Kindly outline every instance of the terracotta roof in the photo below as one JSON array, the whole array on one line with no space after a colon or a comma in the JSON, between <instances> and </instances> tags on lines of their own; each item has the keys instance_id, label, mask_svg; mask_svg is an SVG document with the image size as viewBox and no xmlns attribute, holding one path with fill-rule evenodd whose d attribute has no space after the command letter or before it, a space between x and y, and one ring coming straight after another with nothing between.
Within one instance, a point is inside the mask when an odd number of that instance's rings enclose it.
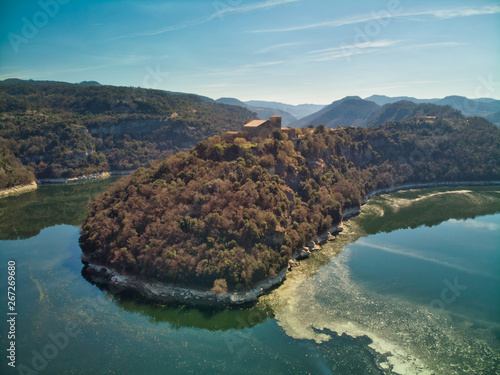
<instances>
[{"instance_id":1,"label":"terracotta roof","mask_svg":"<svg viewBox=\"0 0 500 375\"><path fill-rule=\"evenodd\" d=\"M243 128L248 127L257 127L268 121L269 120L252 120L243 126L245 127Z\"/></svg>"}]
</instances>

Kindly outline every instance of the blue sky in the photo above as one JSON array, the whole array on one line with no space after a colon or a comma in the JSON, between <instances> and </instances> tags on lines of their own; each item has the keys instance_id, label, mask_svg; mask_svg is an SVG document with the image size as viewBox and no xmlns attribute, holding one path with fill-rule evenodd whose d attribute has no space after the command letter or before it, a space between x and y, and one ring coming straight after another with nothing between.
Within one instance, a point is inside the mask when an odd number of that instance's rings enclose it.
<instances>
[{"instance_id":1,"label":"blue sky","mask_svg":"<svg viewBox=\"0 0 500 375\"><path fill-rule=\"evenodd\" d=\"M34 1L18 0L0 2L0 79L15 77L29 79L72 81L95 80L105 84L153 88L201 94L214 98L235 97L244 100L273 100L292 104L307 103L327 104L348 95L368 96L375 94L394 96L406 95L425 98L461 95L471 98L486 97L500 98L500 1L445 1L388 0L380 1L293 0L126 1L106 0L48 0Z\"/></svg>"}]
</instances>

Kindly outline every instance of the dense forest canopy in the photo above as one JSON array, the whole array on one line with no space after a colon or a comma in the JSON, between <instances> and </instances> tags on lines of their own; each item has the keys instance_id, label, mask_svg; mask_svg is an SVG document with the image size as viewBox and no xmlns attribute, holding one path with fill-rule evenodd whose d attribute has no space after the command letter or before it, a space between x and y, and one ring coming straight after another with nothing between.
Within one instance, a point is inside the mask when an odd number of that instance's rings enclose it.
<instances>
[{"instance_id":1,"label":"dense forest canopy","mask_svg":"<svg viewBox=\"0 0 500 375\"><path fill-rule=\"evenodd\" d=\"M85 83L81 85L56 82L45 82L14 80L0 81L0 158L1 188L33 180L33 173L38 178L67 178L111 170L127 170L150 166L152 161L160 159L179 151L186 150L202 140L228 130L239 130L242 124L255 115L244 108L220 104L195 95L168 93L164 91L125 87L116 87Z\"/></svg>"},{"instance_id":2,"label":"dense forest canopy","mask_svg":"<svg viewBox=\"0 0 500 375\"><path fill-rule=\"evenodd\" d=\"M88 216L83 224L80 241L83 252L91 263L110 266L120 272L134 274L144 279L207 288L243 290L266 278L274 276L286 267L292 255L316 234L341 221L343 209L360 206L362 197L372 190L413 182L498 180L500 175L499 164L499 129L482 118L466 118L456 114L455 118L416 118L402 122L394 122L375 128L346 128L328 129L323 126L301 130L301 140L295 144L279 131L275 131L270 139L248 141L239 137L228 143L218 135L201 142L188 152L179 153L148 169L142 168L121 180L90 204Z\"/></svg>"}]
</instances>

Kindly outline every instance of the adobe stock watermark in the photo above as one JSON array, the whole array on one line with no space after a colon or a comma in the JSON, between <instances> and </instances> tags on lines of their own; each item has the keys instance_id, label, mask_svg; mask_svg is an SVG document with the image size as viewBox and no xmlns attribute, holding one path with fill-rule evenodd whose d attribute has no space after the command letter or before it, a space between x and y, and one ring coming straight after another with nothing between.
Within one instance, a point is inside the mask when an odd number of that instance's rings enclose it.
<instances>
[{"instance_id":1,"label":"adobe stock watermark","mask_svg":"<svg viewBox=\"0 0 500 375\"><path fill-rule=\"evenodd\" d=\"M79 304L76 311L79 318L80 322L72 321L68 322L62 330L55 333L51 332L46 336L45 345L37 349L31 350L31 357L30 362L21 364L16 367L19 375L38 375L45 372L50 364L70 345L71 341L83 333L84 326L90 324L96 319L97 313L103 311L106 305L110 305L110 300L101 295L94 299L87 299ZM122 290L118 287L110 287L111 293L118 293Z\"/></svg>"},{"instance_id":2,"label":"adobe stock watermark","mask_svg":"<svg viewBox=\"0 0 500 375\"><path fill-rule=\"evenodd\" d=\"M435 299L430 302L429 306L434 309L445 310L447 305L454 303L457 299L457 298L461 296L462 292L468 288L467 285L463 285L459 284L458 277L453 278L453 283L446 279L443 282L445 285L440 294L440 299Z\"/></svg>"},{"instance_id":3,"label":"adobe stock watermark","mask_svg":"<svg viewBox=\"0 0 500 375\"><path fill-rule=\"evenodd\" d=\"M220 20L224 20L224 14L225 14L233 10L243 4L243 0L225 0L227 1L214 0L212 4L215 10L215 13Z\"/></svg>"},{"instance_id":4,"label":"adobe stock watermark","mask_svg":"<svg viewBox=\"0 0 500 375\"><path fill-rule=\"evenodd\" d=\"M147 88L155 89L159 89L169 75L169 73L162 70L160 64L156 64L155 68L149 65L145 69L145 74L142 79L141 83L141 87L133 87L130 94L122 97L111 104L111 110L116 113L122 115L122 119L129 116L131 113L135 113L138 107L136 102L145 101L147 98Z\"/></svg>"},{"instance_id":5,"label":"adobe stock watermark","mask_svg":"<svg viewBox=\"0 0 500 375\"><path fill-rule=\"evenodd\" d=\"M474 91L474 94L471 99L478 99L492 96L496 91L497 87L499 87L500 83L493 80L493 74L490 73L487 77L480 75L477 78L477 84ZM461 105L457 109L464 113L472 113L476 112L479 108L480 103L476 100L468 100L465 98Z\"/></svg>"},{"instance_id":6,"label":"adobe stock watermark","mask_svg":"<svg viewBox=\"0 0 500 375\"><path fill-rule=\"evenodd\" d=\"M142 87L148 87L153 89L157 89L165 80L169 75L169 73L162 71L160 66L161 65L157 64L154 70L151 66L147 66L146 69L147 74L144 77L142 81Z\"/></svg>"},{"instance_id":7,"label":"adobe stock watermark","mask_svg":"<svg viewBox=\"0 0 500 375\"><path fill-rule=\"evenodd\" d=\"M384 29L390 25L395 17L402 13L403 7L400 0L390 0L387 4L386 9L378 11L372 11L370 20L364 23L363 27L357 26L354 27L355 36L352 43L341 43L340 48L344 57L350 62L352 56L356 55L361 53L363 49L368 48L381 33Z\"/></svg>"},{"instance_id":8,"label":"adobe stock watermark","mask_svg":"<svg viewBox=\"0 0 500 375\"><path fill-rule=\"evenodd\" d=\"M39 0L37 3L40 9L34 13L31 17L21 17L22 24L20 33L9 32L7 36L10 43L15 53L19 53L19 49L22 44L26 44L38 35L40 29L44 27L49 23L50 19L56 17L60 10L61 5L67 4L71 0Z\"/></svg>"}]
</instances>

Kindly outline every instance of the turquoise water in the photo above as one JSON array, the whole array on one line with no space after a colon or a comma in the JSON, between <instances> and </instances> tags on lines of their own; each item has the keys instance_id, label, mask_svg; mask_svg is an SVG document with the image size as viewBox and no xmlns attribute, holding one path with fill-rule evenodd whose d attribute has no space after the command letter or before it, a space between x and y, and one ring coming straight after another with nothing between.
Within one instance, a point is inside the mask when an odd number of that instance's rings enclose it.
<instances>
[{"instance_id":1,"label":"turquoise water","mask_svg":"<svg viewBox=\"0 0 500 375\"><path fill-rule=\"evenodd\" d=\"M8 260L16 260L16 307L18 313L16 327L16 370L7 366L5 356L0 361L1 374L18 374L21 364L41 374L388 374L396 373L495 374L500 370L500 303L499 194L496 188L412 191L377 198L364 207L362 215L346 223L345 233L293 270L282 286L260 299L256 306L243 309L203 310L184 307L145 304L126 296L113 296L86 281L81 274L78 225L85 216L86 202L113 182L109 180L80 185L42 187L39 191L0 201L0 277L6 281ZM3 280L0 298L0 314L7 314L6 284ZM3 318L0 327L0 343L7 350L7 322ZM450 292L450 284L459 289Z\"/></svg>"}]
</instances>

